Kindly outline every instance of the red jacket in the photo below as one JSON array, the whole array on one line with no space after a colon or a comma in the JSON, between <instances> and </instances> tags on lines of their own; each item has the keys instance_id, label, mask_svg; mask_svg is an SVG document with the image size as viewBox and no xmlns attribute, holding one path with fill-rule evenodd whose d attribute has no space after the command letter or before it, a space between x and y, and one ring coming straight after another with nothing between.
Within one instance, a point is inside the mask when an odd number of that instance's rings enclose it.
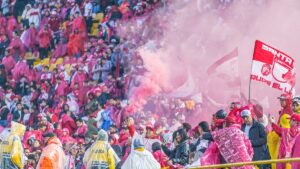
<instances>
[{"instance_id":1,"label":"red jacket","mask_svg":"<svg viewBox=\"0 0 300 169\"><path fill-rule=\"evenodd\" d=\"M7 73L9 72L15 67L16 63L15 59L10 55L9 56L5 56L3 59L2 63L4 66Z\"/></svg>"}]
</instances>

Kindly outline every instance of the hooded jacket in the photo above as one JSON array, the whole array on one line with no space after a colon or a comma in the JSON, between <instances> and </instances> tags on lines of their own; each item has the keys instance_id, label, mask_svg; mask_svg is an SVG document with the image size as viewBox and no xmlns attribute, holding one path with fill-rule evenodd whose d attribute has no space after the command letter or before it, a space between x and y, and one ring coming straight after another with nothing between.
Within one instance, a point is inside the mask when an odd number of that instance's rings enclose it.
<instances>
[{"instance_id":1,"label":"hooded jacket","mask_svg":"<svg viewBox=\"0 0 300 169\"><path fill-rule=\"evenodd\" d=\"M187 135L184 129L180 129L174 133L173 138L176 138L176 135L180 135L182 139L180 143L172 150L168 149L165 145L162 145L162 148L164 152L168 157L172 160L173 164L178 164L184 166L189 163L189 147Z\"/></svg>"},{"instance_id":2,"label":"hooded jacket","mask_svg":"<svg viewBox=\"0 0 300 169\"><path fill-rule=\"evenodd\" d=\"M4 169L9 168L9 169L18 168L23 168L24 166L24 158L23 160L24 154L23 149L21 141L21 137L23 136L26 129L27 128L23 125L15 122L12 122L11 127L11 132L7 139L3 140L1 144L0 145L0 169Z\"/></svg>"},{"instance_id":3,"label":"hooded jacket","mask_svg":"<svg viewBox=\"0 0 300 169\"><path fill-rule=\"evenodd\" d=\"M281 137L279 148L278 158L280 159L294 157L297 155L293 154L292 154L295 149L294 148L295 145L297 145L298 138L300 135L300 126L295 126L291 128L287 129L279 126L275 124L272 124L272 127L277 134ZM278 163L276 166L277 169L283 169L292 167L289 165L291 164L282 164Z\"/></svg>"},{"instance_id":4,"label":"hooded jacket","mask_svg":"<svg viewBox=\"0 0 300 169\"><path fill-rule=\"evenodd\" d=\"M104 141L98 140L88 149L84 156L83 161L85 165L86 168L90 168L95 167L93 168L101 169L101 167L106 167L109 169L115 169L116 164L114 155L114 151L109 145L107 142L108 141Z\"/></svg>"},{"instance_id":5,"label":"hooded jacket","mask_svg":"<svg viewBox=\"0 0 300 169\"><path fill-rule=\"evenodd\" d=\"M61 142L59 140L57 137L53 137L49 139L47 145L43 150L39 161L37 167L37 169L63 169L65 165L66 161L65 153L64 153Z\"/></svg>"}]
</instances>

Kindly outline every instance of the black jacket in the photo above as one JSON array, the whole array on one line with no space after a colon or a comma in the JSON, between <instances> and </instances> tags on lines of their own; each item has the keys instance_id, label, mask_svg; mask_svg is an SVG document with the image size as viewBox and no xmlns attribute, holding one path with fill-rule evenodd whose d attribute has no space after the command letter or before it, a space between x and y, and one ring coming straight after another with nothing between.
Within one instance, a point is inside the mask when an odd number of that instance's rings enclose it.
<instances>
[{"instance_id":1,"label":"black jacket","mask_svg":"<svg viewBox=\"0 0 300 169\"><path fill-rule=\"evenodd\" d=\"M16 88L15 93L20 95L23 96L28 94L29 92L29 87L27 88L25 87L30 85L26 82L24 83L18 82L16 86Z\"/></svg>"},{"instance_id":2,"label":"black jacket","mask_svg":"<svg viewBox=\"0 0 300 169\"><path fill-rule=\"evenodd\" d=\"M7 117L10 111L9 110L6 105L5 107L3 106L0 110L0 120L7 120Z\"/></svg>"},{"instance_id":3,"label":"black jacket","mask_svg":"<svg viewBox=\"0 0 300 169\"><path fill-rule=\"evenodd\" d=\"M251 142L254 152L253 161L263 160L267 160L268 158L267 142L267 138L266 133L264 126L256 121L253 121L253 124L249 131L249 139ZM244 133L246 125L244 123L241 128Z\"/></svg>"},{"instance_id":4,"label":"black jacket","mask_svg":"<svg viewBox=\"0 0 300 169\"><path fill-rule=\"evenodd\" d=\"M13 121L20 122L22 122L23 121L24 113L22 110L15 110L15 112L14 110L12 114L13 120Z\"/></svg>"},{"instance_id":5,"label":"black jacket","mask_svg":"<svg viewBox=\"0 0 300 169\"><path fill-rule=\"evenodd\" d=\"M189 163L189 146L187 142L188 141L183 141L183 142L176 146L177 147L173 150L169 150L166 146L162 145L162 148L166 155L172 160L173 164L179 164L184 166Z\"/></svg>"}]
</instances>

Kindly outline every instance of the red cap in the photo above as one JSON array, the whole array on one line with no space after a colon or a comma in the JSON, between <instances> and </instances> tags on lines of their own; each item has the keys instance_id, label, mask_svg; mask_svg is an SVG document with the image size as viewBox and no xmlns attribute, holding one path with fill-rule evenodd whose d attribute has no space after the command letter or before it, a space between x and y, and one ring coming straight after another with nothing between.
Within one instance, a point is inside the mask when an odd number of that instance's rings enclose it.
<instances>
[{"instance_id":1,"label":"red cap","mask_svg":"<svg viewBox=\"0 0 300 169\"><path fill-rule=\"evenodd\" d=\"M293 115L289 118L286 118L297 122L300 122L300 115L298 114L294 114L296 113L292 114Z\"/></svg>"},{"instance_id":2,"label":"red cap","mask_svg":"<svg viewBox=\"0 0 300 169\"><path fill-rule=\"evenodd\" d=\"M234 116L227 116L225 119L226 123L232 123L232 124L236 123L237 120L236 119Z\"/></svg>"}]
</instances>

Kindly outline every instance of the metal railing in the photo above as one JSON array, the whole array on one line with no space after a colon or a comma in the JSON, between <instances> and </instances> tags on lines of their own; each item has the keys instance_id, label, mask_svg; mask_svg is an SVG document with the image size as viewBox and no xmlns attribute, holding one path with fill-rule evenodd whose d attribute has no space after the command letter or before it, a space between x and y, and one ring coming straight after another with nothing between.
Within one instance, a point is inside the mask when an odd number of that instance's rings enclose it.
<instances>
[{"instance_id":1,"label":"metal railing","mask_svg":"<svg viewBox=\"0 0 300 169\"><path fill-rule=\"evenodd\" d=\"M266 164L283 163L290 164L292 162L300 162L300 158L290 158L286 159L276 159L272 160L258 161L248 162L236 163L232 163L216 165L205 166L193 167L187 168L190 169L203 169L220 168L224 168L237 167L253 165L261 165Z\"/></svg>"}]
</instances>

